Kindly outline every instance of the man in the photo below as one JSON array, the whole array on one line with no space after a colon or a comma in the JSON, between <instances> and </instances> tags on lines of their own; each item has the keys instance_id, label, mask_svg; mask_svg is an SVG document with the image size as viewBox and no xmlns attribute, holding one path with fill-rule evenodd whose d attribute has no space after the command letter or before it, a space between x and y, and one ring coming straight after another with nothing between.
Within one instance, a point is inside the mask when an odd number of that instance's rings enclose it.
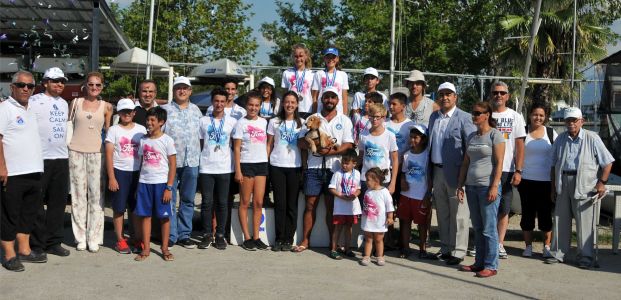
<instances>
[{"instance_id":1,"label":"man","mask_svg":"<svg viewBox=\"0 0 621 300\"><path fill-rule=\"evenodd\" d=\"M197 186L199 160L201 151L199 130L202 114L199 108L189 101L192 90L190 80L186 77L181 76L176 78L173 83L173 102L162 107L168 112L168 119L166 123L164 132L173 138L177 152L176 162L177 166L176 176L172 189L173 198L171 206L174 208L177 202L177 189L179 193L179 208L177 217L174 209L171 217L170 244L176 243L190 249L195 248L196 244L190 239L192 228L192 220L194 212L194 202Z\"/></svg>"},{"instance_id":2,"label":"man","mask_svg":"<svg viewBox=\"0 0 621 300\"><path fill-rule=\"evenodd\" d=\"M29 105L29 99L33 92L35 85L33 75L26 71L18 71L12 77L12 81L10 85L11 95L8 99L0 104L0 182L2 186L0 193L1 202L0 225L0 242L4 255L2 263L3 267L10 271L25 271L22 262L41 263L47 262L46 254L31 250L29 242L30 233L34 225L38 210L41 205L41 174L43 170L43 160L36 116ZM15 247L16 240L18 248L16 254Z\"/></svg>"},{"instance_id":3,"label":"man","mask_svg":"<svg viewBox=\"0 0 621 300\"><path fill-rule=\"evenodd\" d=\"M326 222L331 238L334 227L332 221L333 203L334 199L332 194L328 191L328 186L332 176L340 167L340 156L348 150L353 148L353 139L352 132L353 126L350 119L345 115L337 111L337 106L339 102L339 91L334 87L327 87L321 95L322 107L321 112L314 114L322 120L321 129L336 139L336 146L332 148L325 148L318 151L319 157L309 153L307 161L307 169L304 174L305 182L304 190L306 197L306 205L303 218L303 239L301 243L294 248L294 252L301 252L309 248L310 236L315 220L315 211L319 202L319 197L323 194L325 200L326 210ZM311 148L305 140L302 138L298 140L298 145L301 150L307 150Z\"/></svg>"},{"instance_id":4,"label":"man","mask_svg":"<svg viewBox=\"0 0 621 300\"><path fill-rule=\"evenodd\" d=\"M432 164L431 181L433 188L433 199L436 209L441 245L439 254L441 259L445 260L448 265L457 265L462 261L467 249L469 230L469 211L467 203L458 199L456 192L458 177L466 148L465 144L468 136L476 130L470 115L456 107L457 95L455 87L452 83L446 82L438 87L438 102L440 107L439 111L432 113L429 122L431 160Z\"/></svg>"},{"instance_id":5,"label":"man","mask_svg":"<svg viewBox=\"0 0 621 300\"><path fill-rule=\"evenodd\" d=\"M439 109L439 106L432 100L425 96L426 84L424 75L419 70L414 70L410 72L409 77L404 80L404 84L410 92L410 97L409 97L405 112L405 116L407 117L417 124L423 124L428 127L430 115Z\"/></svg>"},{"instance_id":6,"label":"man","mask_svg":"<svg viewBox=\"0 0 621 300\"><path fill-rule=\"evenodd\" d=\"M555 141L552 150L552 187L555 192L556 200L554 215L555 221L555 227L553 231L552 253L553 257L546 259L546 263L552 264L564 261L564 256L569 253L572 236L572 216L575 220L577 236L577 263L579 268L590 268L593 263L593 238L594 230L593 210L597 204L593 201L595 197L603 197L607 191L605 185L608 180L614 159L603 143L597 133L582 128L583 123L582 114L578 108L570 107L565 110L564 117L566 132L561 133Z\"/></svg>"},{"instance_id":7,"label":"man","mask_svg":"<svg viewBox=\"0 0 621 300\"><path fill-rule=\"evenodd\" d=\"M501 181L502 194L500 200L498 212L498 223L497 223L499 242L499 258L504 259L509 258L503 245L506 232L508 227L509 217L513 195L513 186L518 186L521 180L521 175L524 157L524 144L526 135L525 126L525 122L521 114L520 114L505 105L510 97L507 84L501 81L493 83L491 89L491 102L493 109L492 117L497 120L497 128L503 135L505 139L505 151Z\"/></svg>"},{"instance_id":8,"label":"man","mask_svg":"<svg viewBox=\"0 0 621 300\"><path fill-rule=\"evenodd\" d=\"M30 98L29 105L32 112L36 115L44 163L44 171L41 181L43 201L39 207L37 219L30 241L32 248L37 251L45 251L49 254L60 256L68 256L71 252L61 246L64 236L64 216L69 190L67 183L69 179L68 151L65 137L68 112L68 105L66 100L60 97L64 89L67 79L61 69L54 67L49 69L44 73L43 80L44 92L35 95ZM43 208L45 203L47 209Z\"/></svg>"},{"instance_id":9,"label":"man","mask_svg":"<svg viewBox=\"0 0 621 300\"><path fill-rule=\"evenodd\" d=\"M139 86L139 104L140 105L136 106L134 119L133 119L136 123L146 127L146 117L147 111L154 107L158 105L156 101L157 93L157 85L155 81L147 79L142 81Z\"/></svg>"},{"instance_id":10,"label":"man","mask_svg":"<svg viewBox=\"0 0 621 300\"><path fill-rule=\"evenodd\" d=\"M223 88L228 94L227 101L224 110L225 116L234 118L238 120L246 116L245 103L245 97L237 97L237 82L231 79L227 79L223 84ZM207 110L206 116L213 112L213 104Z\"/></svg>"}]
</instances>

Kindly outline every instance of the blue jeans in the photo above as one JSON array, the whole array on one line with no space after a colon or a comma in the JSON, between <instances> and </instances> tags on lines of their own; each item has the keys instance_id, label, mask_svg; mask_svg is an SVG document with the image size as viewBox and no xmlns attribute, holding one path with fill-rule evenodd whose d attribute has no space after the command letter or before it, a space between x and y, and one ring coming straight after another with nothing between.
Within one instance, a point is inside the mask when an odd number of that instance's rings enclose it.
<instances>
[{"instance_id":1,"label":"blue jeans","mask_svg":"<svg viewBox=\"0 0 621 300\"><path fill-rule=\"evenodd\" d=\"M486 269L494 270L498 270L498 245L499 241L497 227L497 219L502 187L498 187L498 195L495 201L489 202L487 198L489 187L485 186L476 186L466 185L466 192L467 200L475 236L475 242L476 252L474 265L478 267L482 267Z\"/></svg>"},{"instance_id":2,"label":"blue jeans","mask_svg":"<svg viewBox=\"0 0 621 300\"><path fill-rule=\"evenodd\" d=\"M172 198L172 202L173 214L170 219L170 244L175 243L179 240L182 240L190 237L192 230L192 220L194 212L194 200L197 188L198 174L198 167L190 167L186 166L184 167L177 168L175 179L173 183ZM179 204L178 213L175 208L177 201L177 190L179 190L180 201Z\"/></svg>"}]
</instances>

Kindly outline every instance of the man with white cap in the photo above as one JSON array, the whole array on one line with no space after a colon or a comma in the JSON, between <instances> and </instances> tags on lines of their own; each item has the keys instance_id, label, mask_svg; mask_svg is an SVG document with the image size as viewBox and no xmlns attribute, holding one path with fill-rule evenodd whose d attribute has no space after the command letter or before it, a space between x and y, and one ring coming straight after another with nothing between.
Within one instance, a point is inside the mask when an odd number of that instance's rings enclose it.
<instances>
[{"instance_id":1,"label":"man with white cap","mask_svg":"<svg viewBox=\"0 0 621 300\"><path fill-rule=\"evenodd\" d=\"M60 245L65 237L63 227L65 209L69 192L69 174L68 151L65 134L68 112L68 102L60 96L64 90L67 79L60 68L54 67L47 70L44 74L42 82L45 90L41 93L35 95L30 98L30 107L36 116L44 163L44 172L41 180L43 201L39 207L36 223L30 238L31 247L37 251L45 251L50 254L61 256L67 256L71 253Z\"/></svg>"},{"instance_id":2,"label":"man with white cap","mask_svg":"<svg viewBox=\"0 0 621 300\"><path fill-rule=\"evenodd\" d=\"M554 213L555 225L553 230L552 257L545 260L548 264L563 262L570 249L572 234L572 217L576 220L577 243L578 252L576 261L579 268L590 268L593 263L593 238L594 230L593 209L597 207L594 198L604 196L606 192L605 184L608 180L614 159L605 146L597 133L582 128L583 122L581 110L575 107L565 109L564 116L564 121L567 130L559 135L553 144L552 159L552 187L556 197Z\"/></svg>"},{"instance_id":3,"label":"man with white cap","mask_svg":"<svg viewBox=\"0 0 621 300\"><path fill-rule=\"evenodd\" d=\"M436 209L441 245L439 254L441 259L445 260L448 265L456 265L462 262L467 250L469 230L469 210L466 202L460 201L456 194L459 173L466 149L466 141L468 136L477 130L473 124L471 115L456 107L458 97L455 86L451 83L445 82L438 87L438 101L440 109L430 115L429 124L431 163L431 177L433 188L433 199Z\"/></svg>"},{"instance_id":4,"label":"man with white cap","mask_svg":"<svg viewBox=\"0 0 621 300\"><path fill-rule=\"evenodd\" d=\"M345 115L337 110L339 95L339 91L334 87L326 87L320 97L322 104L322 111L311 116L318 116L321 120L321 129L333 138L336 139L335 146L330 148L325 148L318 150L318 155L314 155L309 152L307 162L307 168L304 174L305 181L304 192L306 196L306 204L303 219L303 238L300 244L293 249L294 252L300 252L304 251L309 247L310 235L314 225L315 219L315 211L319 202L319 198L323 193L326 209L326 224L329 230L330 237L332 237L333 228L332 217L334 201L334 197L329 191L328 186L334 172L340 170L340 156L348 150L353 148L353 139L352 132L353 126L349 118ZM305 132L301 132L298 144L301 150L306 150L311 149L304 138Z\"/></svg>"},{"instance_id":5,"label":"man with white cap","mask_svg":"<svg viewBox=\"0 0 621 300\"><path fill-rule=\"evenodd\" d=\"M430 117L432 113L440 108L434 101L425 96L426 84L424 74L418 70L412 70L410 73L408 78L404 79L404 84L410 92L409 100L405 111L405 115L414 122L418 124L423 124L428 127Z\"/></svg>"},{"instance_id":6,"label":"man with white cap","mask_svg":"<svg viewBox=\"0 0 621 300\"><path fill-rule=\"evenodd\" d=\"M363 81L365 88L365 92L357 92L354 94L354 98L351 111L352 123L355 124L359 121L362 116L366 115L365 106L365 95L374 92L378 92L382 96L383 100L383 104L388 111L388 98L384 94L377 91L377 87L380 82L379 72L374 68L370 67L364 70Z\"/></svg>"},{"instance_id":7,"label":"man with white cap","mask_svg":"<svg viewBox=\"0 0 621 300\"><path fill-rule=\"evenodd\" d=\"M189 238L192 232L192 218L194 214L194 200L197 187L198 171L201 148L199 131L202 114L199 108L189 100L192 90L190 80L186 77L181 76L174 79L173 86L173 102L162 107L167 111L168 116L164 131L168 135L173 138L177 154L176 162L177 166L176 176L171 190L173 196L171 204L173 208L173 214L171 218L170 235L170 245L177 243L186 248L195 248L196 244ZM179 203L178 216L174 208L177 202L177 189L179 193Z\"/></svg>"}]
</instances>

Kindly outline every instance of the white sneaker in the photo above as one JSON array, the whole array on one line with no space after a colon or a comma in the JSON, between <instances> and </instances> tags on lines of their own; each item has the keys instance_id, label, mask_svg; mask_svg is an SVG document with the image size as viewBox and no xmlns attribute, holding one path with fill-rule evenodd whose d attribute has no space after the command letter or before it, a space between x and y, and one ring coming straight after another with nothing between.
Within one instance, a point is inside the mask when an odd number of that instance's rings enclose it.
<instances>
[{"instance_id":1,"label":"white sneaker","mask_svg":"<svg viewBox=\"0 0 621 300\"><path fill-rule=\"evenodd\" d=\"M508 255L503 245L504 244L499 244L499 258L502 259L507 259L508 257Z\"/></svg>"},{"instance_id":2,"label":"white sneaker","mask_svg":"<svg viewBox=\"0 0 621 300\"><path fill-rule=\"evenodd\" d=\"M100 248L99 249L99 245L93 245L95 246L90 246L88 247L88 251L92 253L96 253L98 252Z\"/></svg>"},{"instance_id":3,"label":"white sneaker","mask_svg":"<svg viewBox=\"0 0 621 300\"><path fill-rule=\"evenodd\" d=\"M76 249L78 251L83 251L87 249L86 243L78 243Z\"/></svg>"},{"instance_id":4,"label":"white sneaker","mask_svg":"<svg viewBox=\"0 0 621 300\"><path fill-rule=\"evenodd\" d=\"M550 251L550 247L546 245L545 247L544 245L543 254L542 252L543 258L552 258L553 256Z\"/></svg>"},{"instance_id":5,"label":"white sneaker","mask_svg":"<svg viewBox=\"0 0 621 300\"><path fill-rule=\"evenodd\" d=\"M474 257L476 256L476 247L471 248L473 249L467 251L467 256Z\"/></svg>"},{"instance_id":6,"label":"white sneaker","mask_svg":"<svg viewBox=\"0 0 621 300\"><path fill-rule=\"evenodd\" d=\"M523 257L532 257L532 245L526 245L526 246L522 254Z\"/></svg>"}]
</instances>

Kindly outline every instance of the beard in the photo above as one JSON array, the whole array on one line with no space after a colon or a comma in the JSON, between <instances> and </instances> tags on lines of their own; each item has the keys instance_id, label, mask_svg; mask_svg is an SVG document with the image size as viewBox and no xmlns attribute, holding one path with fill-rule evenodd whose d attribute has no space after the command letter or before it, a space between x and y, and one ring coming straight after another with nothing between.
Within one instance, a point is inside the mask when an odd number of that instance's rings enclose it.
<instances>
[{"instance_id":1,"label":"beard","mask_svg":"<svg viewBox=\"0 0 621 300\"><path fill-rule=\"evenodd\" d=\"M327 102L329 103L323 103L323 109L328 112L332 112L336 107L336 105L331 102Z\"/></svg>"}]
</instances>

